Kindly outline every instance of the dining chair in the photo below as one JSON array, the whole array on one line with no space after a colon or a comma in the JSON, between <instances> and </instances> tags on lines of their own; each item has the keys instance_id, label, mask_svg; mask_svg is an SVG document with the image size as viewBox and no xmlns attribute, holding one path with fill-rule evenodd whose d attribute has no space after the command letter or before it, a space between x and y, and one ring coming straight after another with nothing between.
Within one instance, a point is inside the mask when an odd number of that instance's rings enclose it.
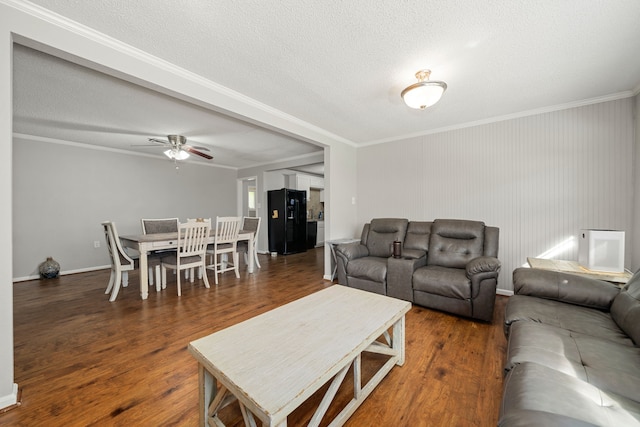
<instances>
[{"instance_id":1,"label":"dining chair","mask_svg":"<svg viewBox=\"0 0 640 427\"><path fill-rule=\"evenodd\" d=\"M207 222L211 225L211 218L187 218L187 222ZM194 270L192 267L191 269L185 270L185 279L188 280L190 279L190 275L194 274ZM198 271L198 279L202 279L203 272L203 268L199 268Z\"/></svg>"},{"instance_id":2,"label":"dining chair","mask_svg":"<svg viewBox=\"0 0 640 427\"><path fill-rule=\"evenodd\" d=\"M249 254L249 246L248 241L244 240L238 241L237 246L237 253L244 253L244 259L246 264L248 264L248 256L253 256L255 264L258 268L261 268L258 258L257 253L257 245L254 243L256 242L261 222L261 217L249 217L245 216L242 221L241 232L249 232L253 233L254 242L253 249L253 253Z\"/></svg>"},{"instance_id":3,"label":"dining chair","mask_svg":"<svg viewBox=\"0 0 640 427\"><path fill-rule=\"evenodd\" d=\"M176 271L177 288L178 296L181 296L181 276L180 271L198 267L202 268L203 274L203 278L206 288L210 287L205 269L206 265L206 257L207 243L212 224L205 222L188 222L179 225L178 230L178 240L177 251L173 252L167 252L162 258L161 266L163 286L166 286L166 269L170 268ZM190 282L194 283L194 275L191 273Z\"/></svg>"},{"instance_id":4,"label":"dining chair","mask_svg":"<svg viewBox=\"0 0 640 427\"><path fill-rule=\"evenodd\" d=\"M128 272L134 270L135 266L134 261L122 248L115 224L115 223L108 221L102 222L107 245L111 259L111 272L108 285L105 294L111 293L109 300L111 302L115 301L121 286L128 287Z\"/></svg>"},{"instance_id":5,"label":"dining chair","mask_svg":"<svg viewBox=\"0 0 640 427\"><path fill-rule=\"evenodd\" d=\"M206 266L209 269L213 269L215 274L215 283L218 284L218 274L227 271L234 270L237 278L239 278L239 255L237 251L238 236L240 228L241 217L216 217L216 229L214 243L208 247L207 254L211 256L210 264ZM229 263L228 256L231 253L233 261Z\"/></svg>"},{"instance_id":6,"label":"dining chair","mask_svg":"<svg viewBox=\"0 0 640 427\"><path fill-rule=\"evenodd\" d=\"M179 218L143 218L141 221L142 230L143 234L152 234L178 232ZM166 252L175 252L171 249L154 251L148 254L148 269L149 285L154 286L154 275L153 273L155 269L156 290L157 288L158 290L161 282L161 259L163 255L166 255ZM162 288L166 288L166 283L162 283Z\"/></svg>"}]
</instances>

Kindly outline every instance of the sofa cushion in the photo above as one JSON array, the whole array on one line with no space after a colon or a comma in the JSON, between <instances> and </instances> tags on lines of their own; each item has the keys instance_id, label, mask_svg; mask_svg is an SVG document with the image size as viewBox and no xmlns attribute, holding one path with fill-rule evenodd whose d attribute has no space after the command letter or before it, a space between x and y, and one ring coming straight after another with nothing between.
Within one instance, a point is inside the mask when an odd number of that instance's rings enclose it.
<instances>
[{"instance_id":1,"label":"sofa cushion","mask_svg":"<svg viewBox=\"0 0 640 427\"><path fill-rule=\"evenodd\" d=\"M606 312L581 306L529 296L515 295L510 297L505 312L505 334L510 335L509 328L516 321L529 321L557 327L575 332L602 338L626 345L634 345L629 338L612 319L610 314Z\"/></svg>"},{"instance_id":2,"label":"sofa cushion","mask_svg":"<svg viewBox=\"0 0 640 427\"><path fill-rule=\"evenodd\" d=\"M513 419L514 414L525 414L530 411L543 412L580 420L576 425L583 425L587 423L600 426L640 426L640 403L611 392L604 392L597 387L573 376L558 371L536 363L526 362L513 367L505 379L505 383L499 425L502 426L519 424L505 424L504 420ZM542 422L538 424L532 423L527 425L555 425Z\"/></svg>"},{"instance_id":3,"label":"sofa cushion","mask_svg":"<svg viewBox=\"0 0 640 427\"><path fill-rule=\"evenodd\" d=\"M392 245L395 240L403 241L405 236L408 222L408 219L386 218L371 219L369 227L369 232L366 241L366 246L368 247L370 256L387 258L392 255Z\"/></svg>"},{"instance_id":4,"label":"sofa cushion","mask_svg":"<svg viewBox=\"0 0 640 427\"><path fill-rule=\"evenodd\" d=\"M471 292L470 280L466 275L465 269L457 269L435 266L426 266L416 269L413 276L413 287L414 291L421 291L450 298L463 299L471 299Z\"/></svg>"},{"instance_id":5,"label":"sofa cushion","mask_svg":"<svg viewBox=\"0 0 640 427\"><path fill-rule=\"evenodd\" d=\"M435 265L456 268L464 268L469 261L477 257L484 255L484 223L478 221L456 220L448 220L436 219L431 226L431 233L429 246L428 265Z\"/></svg>"},{"instance_id":6,"label":"sofa cushion","mask_svg":"<svg viewBox=\"0 0 640 427\"><path fill-rule=\"evenodd\" d=\"M640 272L636 272L631 279L620 293L614 300L611 307L611 314L613 319L622 330L629 335L636 345L640 345Z\"/></svg>"},{"instance_id":7,"label":"sofa cushion","mask_svg":"<svg viewBox=\"0 0 640 427\"><path fill-rule=\"evenodd\" d=\"M351 260L347 266L347 275L350 277L362 278L377 282L385 282L387 273L387 258L374 257L370 256Z\"/></svg>"},{"instance_id":8,"label":"sofa cushion","mask_svg":"<svg viewBox=\"0 0 640 427\"><path fill-rule=\"evenodd\" d=\"M528 322L517 322L511 325L505 370L509 371L518 364L526 362L534 362L575 377L594 385L601 389L610 391L636 401L640 402L640 389L637 384L640 384L640 348L612 342L608 340L569 331L551 326Z\"/></svg>"},{"instance_id":9,"label":"sofa cushion","mask_svg":"<svg viewBox=\"0 0 640 427\"><path fill-rule=\"evenodd\" d=\"M408 249L422 251L425 253L428 251L431 229L432 222L410 221L408 225L403 247L403 253Z\"/></svg>"}]
</instances>

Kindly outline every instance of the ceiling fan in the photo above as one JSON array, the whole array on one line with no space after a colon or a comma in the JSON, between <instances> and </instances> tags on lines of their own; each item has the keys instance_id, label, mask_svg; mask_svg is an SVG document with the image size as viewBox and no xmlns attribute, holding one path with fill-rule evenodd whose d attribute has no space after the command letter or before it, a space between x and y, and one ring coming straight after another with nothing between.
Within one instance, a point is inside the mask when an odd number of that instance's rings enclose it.
<instances>
[{"instance_id":1,"label":"ceiling fan","mask_svg":"<svg viewBox=\"0 0 640 427\"><path fill-rule=\"evenodd\" d=\"M210 160L214 157L201 151L209 151L209 149L205 147L186 145L186 137L181 135L167 135L167 140L163 140L155 138L148 138L149 141L166 146L168 149L164 153L168 158L175 160L183 160L189 157L189 154L194 154L209 160Z\"/></svg>"}]
</instances>

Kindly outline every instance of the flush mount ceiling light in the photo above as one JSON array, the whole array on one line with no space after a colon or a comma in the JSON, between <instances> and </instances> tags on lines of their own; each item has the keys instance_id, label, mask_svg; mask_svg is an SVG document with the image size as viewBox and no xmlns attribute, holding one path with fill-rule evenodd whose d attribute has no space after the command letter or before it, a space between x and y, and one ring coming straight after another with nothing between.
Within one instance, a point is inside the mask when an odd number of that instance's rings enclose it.
<instances>
[{"instance_id":1,"label":"flush mount ceiling light","mask_svg":"<svg viewBox=\"0 0 640 427\"><path fill-rule=\"evenodd\" d=\"M429 78L431 71L426 69L418 71L415 75L418 80L418 82L409 86L402 91L401 95L407 106L416 109L425 109L437 103L440 99L442 95L447 88L447 83L440 81L430 81Z\"/></svg>"},{"instance_id":2,"label":"flush mount ceiling light","mask_svg":"<svg viewBox=\"0 0 640 427\"><path fill-rule=\"evenodd\" d=\"M184 160L188 158L189 157L189 153L183 150L172 148L174 149L169 149L165 151L164 152L165 155L171 159L178 160Z\"/></svg>"}]
</instances>

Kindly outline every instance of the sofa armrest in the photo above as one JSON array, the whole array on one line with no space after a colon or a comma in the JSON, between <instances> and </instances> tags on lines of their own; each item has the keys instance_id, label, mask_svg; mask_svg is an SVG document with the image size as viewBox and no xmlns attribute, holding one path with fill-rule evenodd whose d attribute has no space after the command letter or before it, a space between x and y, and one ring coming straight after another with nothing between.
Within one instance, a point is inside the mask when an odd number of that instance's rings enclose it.
<instances>
[{"instance_id":1,"label":"sofa armrest","mask_svg":"<svg viewBox=\"0 0 640 427\"><path fill-rule=\"evenodd\" d=\"M413 302L413 291L412 280L414 271L418 268L426 265L426 254L422 251L423 255L420 257L413 257L389 258L387 262L387 295L391 297Z\"/></svg>"},{"instance_id":2,"label":"sofa armrest","mask_svg":"<svg viewBox=\"0 0 640 427\"><path fill-rule=\"evenodd\" d=\"M467 277L471 282L471 296L473 303L473 308L472 317L487 322L491 322L493 318L496 291L498 278L501 268L501 263L497 258L488 256L481 256L470 261L465 267L465 273Z\"/></svg>"},{"instance_id":3,"label":"sofa armrest","mask_svg":"<svg viewBox=\"0 0 640 427\"><path fill-rule=\"evenodd\" d=\"M402 258L409 259L416 259L425 258L426 260L427 251L422 250L418 249L413 249L403 248L402 251Z\"/></svg>"},{"instance_id":4,"label":"sofa armrest","mask_svg":"<svg viewBox=\"0 0 640 427\"><path fill-rule=\"evenodd\" d=\"M488 273L493 272L497 274L499 273L501 267L501 263L498 259L494 257L483 256L474 259L469 262L466 266L466 276L470 279L474 276L479 273Z\"/></svg>"},{"instance_id":5,"label":"sofa armrest","mask_svg":"<svg viewBox=\"0 0 640 427\"><path fill-rule=\"evenodd\" d=\"M573 274L547 270L520 267L514 270L513 275L514 293L518 295L525 295L554 300L608 311L614 299L620 291L618 287L611 283Z\"/></svg>"},{"instance_id":6,"label":"sofa armrest","mask_svg":"<svg viewBox=\"0 0 640 427\"><path fill-rule=\"evenodd\" d=\"M338 283L344 285L348 285L347 274L347 265L352 260L368 256L369 253L367 247L361 244L356 242L357 243L342 244L335 247L335 251L337 268Z\"/></svg>"},{"instance_id":7,"label":"sofa armrest","mask_svg":"<svg viewBox=\"0 0 640 427\"><path fill-rule=\"evenodd\" d=\"M338 245L335 249L337 256L341 257L348 261L364 257L370 255L367 247L359 243L349 243L347 244L342 244Z\"/></svg>"}]
</instances>

